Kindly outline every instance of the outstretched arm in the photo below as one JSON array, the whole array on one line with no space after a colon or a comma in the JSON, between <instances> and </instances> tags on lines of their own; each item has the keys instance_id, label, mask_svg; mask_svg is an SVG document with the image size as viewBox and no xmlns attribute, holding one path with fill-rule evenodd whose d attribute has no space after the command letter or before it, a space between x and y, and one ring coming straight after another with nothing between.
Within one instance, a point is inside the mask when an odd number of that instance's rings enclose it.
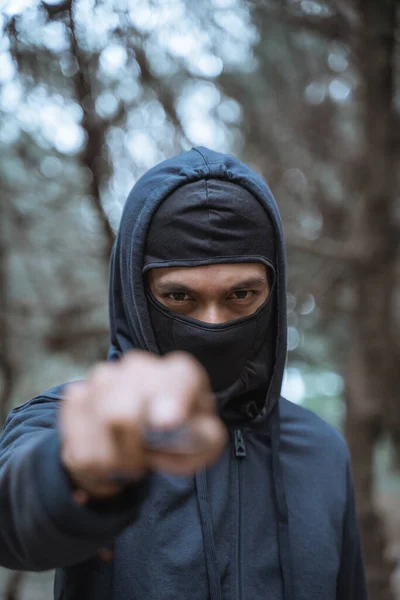
<instances>
[{"instance_id":1,"label":"outstretched arm","mask_svg":"<svg viewBox=\"0 0 400 600\"><path fill-rule=\"evenodd\" d=\"M0 565L12 569L38 571L80 562L95 554L98 548L108 543L134 520L146 491L146 479L109 499L80 505L74 501L72 485L60 459L60 435L57 425L59 401L43 395L10 412L0 439Z\"/></svg>"},{"instance_id":2,"label":"outstretched arm","mask_svg":"<svg viewBox=\"0 0 400 600\"><path fill-rule=\"evenodd\" d=\"M202 366L186 353L173 353L161 358L146 352L134 351L124 356L118 363L97 365L85 381L69 385L61 402L55 393L38 397L10 413L0 440L0 565L14 569L43 570L81 562L109 543L137 517L145 492L150 471L163 471L173 474L191 475L217 459L225 444L228 435L218 416L215 400L212 396L208 377ZM169 444L155 447L153 437L149 447L146 431L152 434L167 434L180 429L192 443L175 453ZM121 487L121 478L135 483Z\"/></svg>"}]
</instances>

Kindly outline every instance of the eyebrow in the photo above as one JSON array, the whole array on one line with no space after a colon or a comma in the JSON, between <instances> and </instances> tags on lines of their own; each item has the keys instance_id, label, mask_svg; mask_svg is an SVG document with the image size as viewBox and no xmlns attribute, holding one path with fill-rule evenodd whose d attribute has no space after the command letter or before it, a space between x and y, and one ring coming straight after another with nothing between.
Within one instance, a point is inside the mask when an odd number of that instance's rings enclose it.
<instances>
[{"instance_id":1,"label":"eyebrow","mask_svg":"<svg viewBox=\"0 0 400 600\"><path fill-rule=\"evenodd\" d=\"M164 293L183 292L188 293L196 291L191 287L177 281L161 281L156 282L155 286L159 293ZM225 291L248 289L261 287L267 284L267 277L254 276L256 277L248 277L248 278L239 280L236 282Z\"/></svg>"}]
</instances>

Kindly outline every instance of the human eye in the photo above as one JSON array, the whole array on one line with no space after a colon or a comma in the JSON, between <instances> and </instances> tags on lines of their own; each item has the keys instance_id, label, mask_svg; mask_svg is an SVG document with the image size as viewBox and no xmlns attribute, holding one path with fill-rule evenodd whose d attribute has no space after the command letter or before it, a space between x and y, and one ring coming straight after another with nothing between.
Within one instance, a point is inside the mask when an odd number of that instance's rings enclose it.
<instances>
[{"instance_id":1,"label":"human eye","mask_svg":"<svg viewBox=\"0 0 400 600\"><path fill-rule=\"evenodd\" d=\"M248 300L252 298L255 294L256 293L252 290L238 290L234 292L233 293L231 297L231 298L235 300Z\"/></svg>"},{"instance_id":2,"label":"human eye","mask_svg":"<svg viewBox=\"0 0 400 600\"><path fill-rule=\"evenodd\" d=\"M190 300L190 296L187 293L183 292L172 292L168 294L167 293L167 298L170 300L177 302L184 302Z\"/></svg>"}]
</instances>

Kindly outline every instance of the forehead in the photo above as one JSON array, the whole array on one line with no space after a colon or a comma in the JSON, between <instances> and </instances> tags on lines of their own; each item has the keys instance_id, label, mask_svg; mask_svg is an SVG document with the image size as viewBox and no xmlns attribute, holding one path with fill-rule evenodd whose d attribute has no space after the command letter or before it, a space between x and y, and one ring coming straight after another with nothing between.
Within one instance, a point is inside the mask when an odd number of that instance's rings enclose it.
<instances>
[{"instance_id":1,"label":"forehead","mask_svg":"<svg viewBox=\"0 0 400 600\"><path fill-rule=\"evenodd\" d=\"M208 284L221 284L221 286L232 285L245 279L259 279L260 283L267 280L267 275L266 266L261 263L243 263L227 264L219 263L217 264L188 267L180 267L154 268L149 271L149 277L153 284L173 282L175 283L179 282L188 286L192 286Z\"/></svg>"}]
</instances>

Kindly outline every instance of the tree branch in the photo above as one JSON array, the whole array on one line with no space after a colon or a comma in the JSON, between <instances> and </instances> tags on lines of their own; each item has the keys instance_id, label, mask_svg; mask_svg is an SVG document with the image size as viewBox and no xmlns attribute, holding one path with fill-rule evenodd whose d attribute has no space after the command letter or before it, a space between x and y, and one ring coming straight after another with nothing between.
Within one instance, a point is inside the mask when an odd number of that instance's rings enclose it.
<instances>
[{"instance_id":1,"label":"tree branch","mask_svg":"<svg viewBox=\"0 0 400 600\"><path fill-rule=\"evenodd\" d=\"M91 188L91 195L94 206L101 218L107 243L106 252L107 261L110 255L113 243L114 243L115 235L103 206L101 198L101 153L104 143L104 134L108 124L96 117L93 99L93 92L90 80L90 75L79 47L76 32L74 16L74 1L70 0L68 9L69 19L69 24L71 32L71 51L78 65L78 69L76 73L73 77L76 97L82 109L83 113L82 126L87 134L87 141L85 149L82 154L82 162L90 171L92 175Z\"/></svg>"},{"instance_id":2,"label":"tree branch","mask_svg":"<svg viewBox=\"0 0 400 600\"><path fill-rule=\"evenodd\" d=\"M6 252L5 244L2 240L4 236L0 236L0 243L0 329L1 333L0 338L0 372L2 381L0 395L0 428L3 424L9 411L9 403L14 385L15 379L15 372L9 349L9 333L7 309L7 275ZM3 223L5 220L5 216L3 211Z\"/></svg>"},{"instance_id":3,"label":"tree branch","mask_svg":"<svg viewBox=\"0 0 400 600\"><path fill-rule=\"evenodd\" d=\"M144 86L147 86L154 90L167 115L184 140L188 143L191 144L183 128L175 108L175 97L169 88L163 84L162 79L156 79L151 72L150 65L144 50L141 48L135 47L135 57L141 71L141 80Z\"/></svg>"},{"instance_id":4,"label":"tree branch","mask_svg":"<svg viewBox=\"0 0 400 600\"><path fill-rule=\"evenodd\" d=\"M54 5L43 2L42 3L43 8L45 9L47 13L49 18L52 19L57 18L60 14L65 13L70 10L71 2L71 0L64 0L63 2Z\"/></svg>"},{"instance_id":5,"label":"tree branch","mask_svg":"<svg viewBox=\"0 0 400 600\"><path fill-rule=\"evenodd\" d=\"M285 236L286 244L289 249L297 250L318 256L322 258L331 259L339 261L364 262L368 260L369 254L364 251L353 243L343 242L321 237L315 240L309 240L301 236L289 227L285 227Z\"/></svg>"},{"instance_id":6,"label":"tree branch","mask_svg":"<svg viewBox=\"0 0 400 600\"><path fill-rule=\"evenodd\" d=\"M352 39L357 32L360 24L359 17L355 10L340 0L336 1L336 13L330 16L323 17L319 16L307 15L290 7L286 6L280 11L279 16L284 23L296 29L304 29L311 33L326 37L332 40L336 40L347 43Z\"/></svg>"}]
</instances>

